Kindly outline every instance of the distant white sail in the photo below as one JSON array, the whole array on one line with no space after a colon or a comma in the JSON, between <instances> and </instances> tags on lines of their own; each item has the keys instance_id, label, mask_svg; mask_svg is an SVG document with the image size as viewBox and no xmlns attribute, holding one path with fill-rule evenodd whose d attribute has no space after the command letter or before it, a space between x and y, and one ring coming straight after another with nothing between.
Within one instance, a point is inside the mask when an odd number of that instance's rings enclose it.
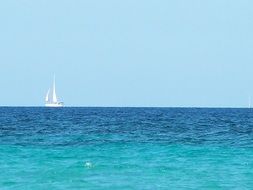
<instances>
[{"instance_id":1,"label":"distant white sail","mask_svg":"<svg viewBox=\"0 0 253 190\"><path fill-rule=\"evenodd\" d=\"M53 101L54 103L58 102L57 99L56 91L55 86L55 78L54 76L53 89Z\"/></svg>"},{"instance_id":2,"label":"distant white sail","mask_svg":"<svg viewBox=\"0 0 253 190\"><path fill-rule=\"evenodd\" d=\"M55 80L55 76L54 78L52 90L49 88L48 92L47 92L45 100L46 102L45 106L48 107L63 107L63 102L59 102L56 94L56 89Z\"/></svg>"},{"instance_id":3,"label":"distant white sail","mask_svg":"<svg viewBox=\"0 0 253 190\"><path fill-rule=\"evenodd\" d=\"M49 87L47 94L46 95L45 101L48 102L49 101L49 97L50 89Z\"/></svg>"}]
</instances>

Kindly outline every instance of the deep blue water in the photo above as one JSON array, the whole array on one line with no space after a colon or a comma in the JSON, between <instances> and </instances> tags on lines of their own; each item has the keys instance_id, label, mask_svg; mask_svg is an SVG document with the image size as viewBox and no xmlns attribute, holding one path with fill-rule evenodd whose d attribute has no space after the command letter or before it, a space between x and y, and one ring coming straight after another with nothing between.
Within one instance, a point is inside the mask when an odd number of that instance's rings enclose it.
<instances>
[{"instance_id":1,"label":"deep blue water","mask_svg":"<svg viewBox=\"0 0 253 190\"><path fill-rule=\"evenodd\" d=\"M2 107L0 113L0 189L95 189L148 189L152 190L157 189L253 189L253 109L208 109L186 108L62 108L58 109L50 108L14 108Z\"/></svg>"}]
</instances>

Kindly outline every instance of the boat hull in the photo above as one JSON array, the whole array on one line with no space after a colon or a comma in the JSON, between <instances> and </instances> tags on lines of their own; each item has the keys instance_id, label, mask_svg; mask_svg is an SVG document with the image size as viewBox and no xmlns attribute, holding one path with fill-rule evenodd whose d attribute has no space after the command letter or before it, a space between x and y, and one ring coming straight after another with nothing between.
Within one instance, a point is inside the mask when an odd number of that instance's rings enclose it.
<instances>
[{"instance_id":1,"label":"boat hull","mask_svg":"<svg viewBox=\"0 0 253 190\"><path fill-rule=\"evenodd\" d=\"M62 107L65 106L61 103L47 103L46 102L45 107Z\"/></svg>"}]
</instances>

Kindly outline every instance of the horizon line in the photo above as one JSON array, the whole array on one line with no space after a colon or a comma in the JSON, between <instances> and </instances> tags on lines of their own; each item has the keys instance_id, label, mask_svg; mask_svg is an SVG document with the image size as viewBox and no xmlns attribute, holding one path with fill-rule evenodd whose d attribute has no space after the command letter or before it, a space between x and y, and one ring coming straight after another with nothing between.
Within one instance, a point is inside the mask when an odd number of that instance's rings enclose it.
<instances>
[{"instance_id":1,"label":"horizon line","mask_svg":"<svg viewBox=\"0 0 253 190\"><path fill-rule=\"evenodd\" d=\"M65 106L60 108L60 109L63 108L184 108L189 109L193 108L198 109L253 109L248 107L247 106L243 107L228 107L224 106L217 107L219 106ZM44 106L35 106L17 105L0 105L0 108L47 108L51 109L51 108Z\"/></svg>"}]
</instances>

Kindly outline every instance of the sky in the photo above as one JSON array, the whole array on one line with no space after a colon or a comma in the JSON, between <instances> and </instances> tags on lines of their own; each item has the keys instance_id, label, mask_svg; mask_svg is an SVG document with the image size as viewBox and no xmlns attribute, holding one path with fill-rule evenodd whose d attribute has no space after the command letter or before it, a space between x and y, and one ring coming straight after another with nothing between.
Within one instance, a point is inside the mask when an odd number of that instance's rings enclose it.
<instances>
[{"instance_id":1,"label":"sky","mask_svg":"<svg viewBox=\"0 0 253 190\"><path fill-rule=\"evenodd\" d=\"M182 107L247 107L249 96L253 96L253 1L247 0L178 0L174 1L164 0L73 0L9 0L0 2L0 106L43 106L46 93L52 82L55 73L56 77L57 96L68 106L135 106Z\"/></svg>"}]
</instances>

